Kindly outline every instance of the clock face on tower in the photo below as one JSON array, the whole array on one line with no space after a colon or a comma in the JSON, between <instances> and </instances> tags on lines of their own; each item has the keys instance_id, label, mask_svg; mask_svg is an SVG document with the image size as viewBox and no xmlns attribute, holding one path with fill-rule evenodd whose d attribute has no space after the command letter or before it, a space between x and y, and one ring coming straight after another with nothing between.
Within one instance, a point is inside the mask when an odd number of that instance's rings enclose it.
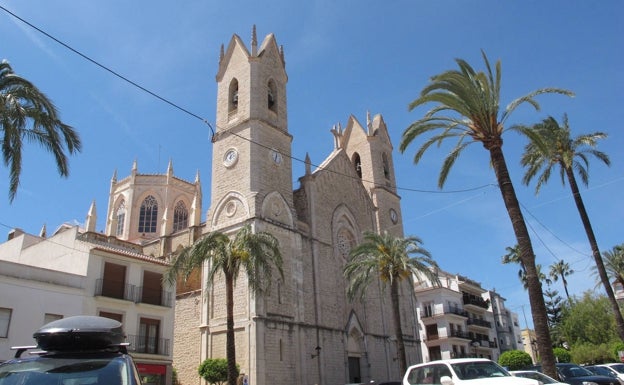
<instances>
[{"instance_id":1,"label":"clock face on tower","mask_svg":"<svg viewBox=\"0 0 624 385\"><path fill-rule=\"evenodd\" d=\"M392 223L396 224L398 221L398 214L394 209L390 209L389 214L390 214L390 218L392 222Z\"/></svg>"},{"instance_id":2,"label":"clock face on tower","mask_svg":"<svg viewBox=\"0 0 624 385\"><path fill-rule=\"evenodd\" d=\"M227 168L231 167L237 162L238 158L238 153L236 149L234 148L229 148L225 153L223 159L223 163Z\"/></svg>"},{"instance_id":3,"label":"clock face on tower","mask_svg":"<svg viewBox=\"0 0 624 385\"><path fill-rule=\"evenodd\" d=\"M282 157L281 153L274 149L273 148L270 152L271 159L272 159L275 164L280 165L282 162Z\"/></svg>"}]
</instances>

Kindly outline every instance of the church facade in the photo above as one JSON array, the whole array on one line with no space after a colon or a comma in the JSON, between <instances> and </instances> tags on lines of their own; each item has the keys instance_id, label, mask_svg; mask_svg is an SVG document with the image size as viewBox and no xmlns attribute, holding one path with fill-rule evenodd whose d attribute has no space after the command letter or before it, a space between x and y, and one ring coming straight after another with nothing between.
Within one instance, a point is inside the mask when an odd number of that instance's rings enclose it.
<instances>
[{"instance_id":1,"label":"church facade","mask_svg":"<svg viewBox=\"0 0 624 385\"><path fill-rule=\"evenodd\" d=\"M250 48L235 34L221 52L217 80L216 130L213 139L210 205L202 223L202 193L198 174L194 181L185 181L174 176L172 163L164 175L141 175L135 162L130 176L118 181L116 174L111 182L105 235L141 244L145 255L167 258L212 230L232 234L248 223L253 230L270 232L278 239L284 262L284 276L272 283L270 293L260 296L251 296L243 276L238 279L235 290L235 327L237 362L249 385L339 384L400 379L389 292L378 283L369 288L363 301L347 300L343 270L350 249L360 242L365 231L403 235L400 198L397 194L390 137L383 117L367 115L363 124L351 115L345 125L332 128L334 149L319 166L313 166L307 156L304 175L299 177L299 187L293 190L291 145L294 134L288 131L287 100L287 76L283 51L271 33L259 45L254 28ZM207 288L202 277L205 269L177 287L173 364L182 385L199 384L197 367L206 358L225 357L226 317L224 286L217 282ZM412 289L406 284L401 290L402 321L408 364L422 361L415 300Z\"/></svg>"}]
</instances>

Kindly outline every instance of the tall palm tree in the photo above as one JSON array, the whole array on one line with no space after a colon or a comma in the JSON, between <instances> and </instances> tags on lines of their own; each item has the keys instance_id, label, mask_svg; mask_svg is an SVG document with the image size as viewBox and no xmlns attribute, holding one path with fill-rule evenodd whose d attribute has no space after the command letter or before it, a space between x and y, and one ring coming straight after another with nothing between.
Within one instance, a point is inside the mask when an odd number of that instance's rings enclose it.
<instances>
[{"instance_id":1,"label":"tall palm tree","mask_svg":"<svg viewBox=\"0 0 624 385\"><path fill-rule=\"evenodd\" d=\"M608 155L595 149L598 141L607 137L606 133L598 132L591 134L585 134L572 138L567 116L564 114L562 127L554 118L549 117L531 127L521 126L515 127L526 133L530 140L521 159L521 164L527 169L522 182L527 185L537 176L536 195L542 186L548 181L553 170L558 168L561 181L564 185L567 178L571 191L590 245L598 274L606 292L615 317L619 337L624 341L624 321L605 269L591 223L579 190L576 177L577 174L584 185L588 186L588 179L589 155L593 156L608 166L610 162Z\"/></svg>"},{"instance_id":2,"label":"tall palm tree","mask_svg":"<svg viewBox=\"0 0 624 385\"><path fill-rule=\"evenodd\" d=\"M438 180L438 186L442 188L452 167L462 152L469 144L480 143L489 153L491 166L493 167L501 194L521 252L519 256L527 272L529 298L539 351L545 373L555 376L555 361L551 346L544 300L535 264L535 255L523 215L510 177L502 148L505 129L504 125L511 114L519 105L528 104L539 110L539 105L535 99L539 94L555 93L573 96L570 91L554 88L542 88L514 100L501 112L500 109L501 63L497 61L494 74L484 51L482 53L487 72L477 72L463 59L455 59L460 70L449 70L434 76L429 84L421 91L420 96L409 104L410 110L428 103L436 104L424 117L411 124L403 133L400 148L401 153L420 136L424 134L433 133L431 137L425 140L414 156L414 162L418 163L426 151L434 144L439 144L446 139L456 139L457 143L444 160Z\"/></svg>"},{"instance_id":3,"label":"tall palm tree","mask_svg":"<svg viewBox=\"0 0 624 385\"><path fill-rule=\"evenodd\" d=\"M8 61L4 60L0 62L0 136L1 148L4 164L8 166L10 179L9 188L9 201L14 200L19 184L22 166L22 147L24 141L37 143L53 154L59 174L64 177L68 176L69 170L67 155L81 151L81 142L78 134L69 126L61 122L59 115L53 103L34 85L29 81L15 74Z\"/></svg>"},{"instance_id":4,"label":"tall palm tree","mask_svg":"<svg viewBox=\"0 0 624 385\"><path fill-rule=\"evenodd\" d=\"M566 262L561 260L551 265L550 266L549 276L556 282L560 278L561 278L568 301L570 301L570 297L568 289L566 277L574 273L574 270L570 268L570 265Z\"/></svg>"},{"instance_id":5,"label":"tall palm tree","mask_svg":"<svg viewBox=\"0 0 624 385\"><path fill-rule=\"evenodd\" d=\"M611 250L602 252L602 258L604 262L605 268L609 277L613 281L617 281L624 289L624 244L615 246Z\"/></svg>"},{"instance_id":6,"label":"tall palm tree","mask_svg":"<svg viewBox=\"0 0 624 385\"><path fill-rule=\"evenodd\" d=\"M407 364L400 315L399 288L402 282L408 282L426 280L437 286L440 282L437 275L438 267L428 251L421 247L422 242L419 238L414 236L402 238L393 236L385 232L381 234L370 232L365 232L363 242L351 250L348 261L344 269L344 276L347 281L347 297L352 300L358 296L362 298L365 294L366 289L373 281L380 280L384 288L389 284L394 326L396 333L399 367L402 374L407 370Z\"/></svg>"},{"instance_id":7,"label":"tall palm tree","mask_svg":"<svg viewBox=\"0 0 624 385\"><path fill-rule=\"evenodd\" d=\"M253 233L250 225L244 225L232 239L225 234L217 231L208 233L192 245L185 248L173 261L164 278L168 283L173 284L180 275L185 279L196 269L208 263L208 273L205 278L207 287L214 284L217 278L222 276L225 282L227 327L226 342L226 352L228 364L228 385L236 385L237 375L234 330L234 287L241 272L246 274L249 289L254 295L263 293L270 286L273 269L275 267L283 279L282 260L278 241L272 234L265 232Z\"/></svg>"}]
</instances>

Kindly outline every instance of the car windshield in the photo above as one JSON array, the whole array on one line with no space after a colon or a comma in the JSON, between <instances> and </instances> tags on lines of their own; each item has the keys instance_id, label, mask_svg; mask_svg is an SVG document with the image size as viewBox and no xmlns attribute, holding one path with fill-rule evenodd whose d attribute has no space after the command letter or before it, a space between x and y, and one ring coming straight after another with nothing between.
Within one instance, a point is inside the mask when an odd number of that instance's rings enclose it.
<instances>
[{"instance_id":1,"label":"car windshield","mask_svg":"<svg viewBox=\"0 0 624 385\"><path fill-rule=\"evenodd\" d=\"M472 361L474 362L456 363L451 365L456 374L460 379L464 380L480 378L485 378L511 376L508 372L496 363L489 361Z\"/></svg>"},{"instance_id":2,"label":"car windshield","mask_svg":"<svg viewBox=\"0 0 624 385\"><path fill-rule=\"evenodd\" d=\"M609 369L605 367L596 366L592 366L587 369L591 371L595 374L612 377L616 377L615 373L614 373Z\"/></svg>"},{"instance_id":3,"label":"car windshield","mask_svg":"<svg viewBox=\"0 0 624 385\"><path fill-rule=\"evenodd\" d=\"M558 368L561 374L565 377L577 377L590 376L594 375L592 372L586 369L579 366L569 365L565 365L567 366L562 366Z\"/></svg>"},{"instance_id":4,"label":"car windshield","mask_svg":"<svg viewBox=\"0 0 624 385\"><path fill-rule=\"evenodd\" d=\"M129 385L127 381L129 369L125 361L121 357L98 358L86 358L81 357L75 358L41 357L31 360L21 360L0 365L0 385L118 385Z\"/></svg>"},{"instance_id":5,"label":"car windshield","mask_svg":"<svg viewBox=\"0 0 624 385\"><path fill-rule=\"evenodd\" d=\"M624 373L624 364L612 364L614 365L609 365L609 367L620 373Z\"/></svg>"}]
</instances>

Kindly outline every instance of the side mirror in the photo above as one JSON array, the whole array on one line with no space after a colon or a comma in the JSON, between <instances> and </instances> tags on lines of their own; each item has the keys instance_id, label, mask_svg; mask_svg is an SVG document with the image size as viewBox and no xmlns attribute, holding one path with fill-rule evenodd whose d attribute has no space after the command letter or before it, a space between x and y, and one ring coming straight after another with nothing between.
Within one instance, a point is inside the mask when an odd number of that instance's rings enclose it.
<instances>
[{"instance_id":1,"label":"side mirror","mask_svg":"<svg viewBox=\"0 0 624 385\"><path fill-rule=\"evenodd\" d=\"M440 383L443 385L453 385L453 382L451 377L447 376L442 376L440 379Z\"/></svg>"}]
</instances>

